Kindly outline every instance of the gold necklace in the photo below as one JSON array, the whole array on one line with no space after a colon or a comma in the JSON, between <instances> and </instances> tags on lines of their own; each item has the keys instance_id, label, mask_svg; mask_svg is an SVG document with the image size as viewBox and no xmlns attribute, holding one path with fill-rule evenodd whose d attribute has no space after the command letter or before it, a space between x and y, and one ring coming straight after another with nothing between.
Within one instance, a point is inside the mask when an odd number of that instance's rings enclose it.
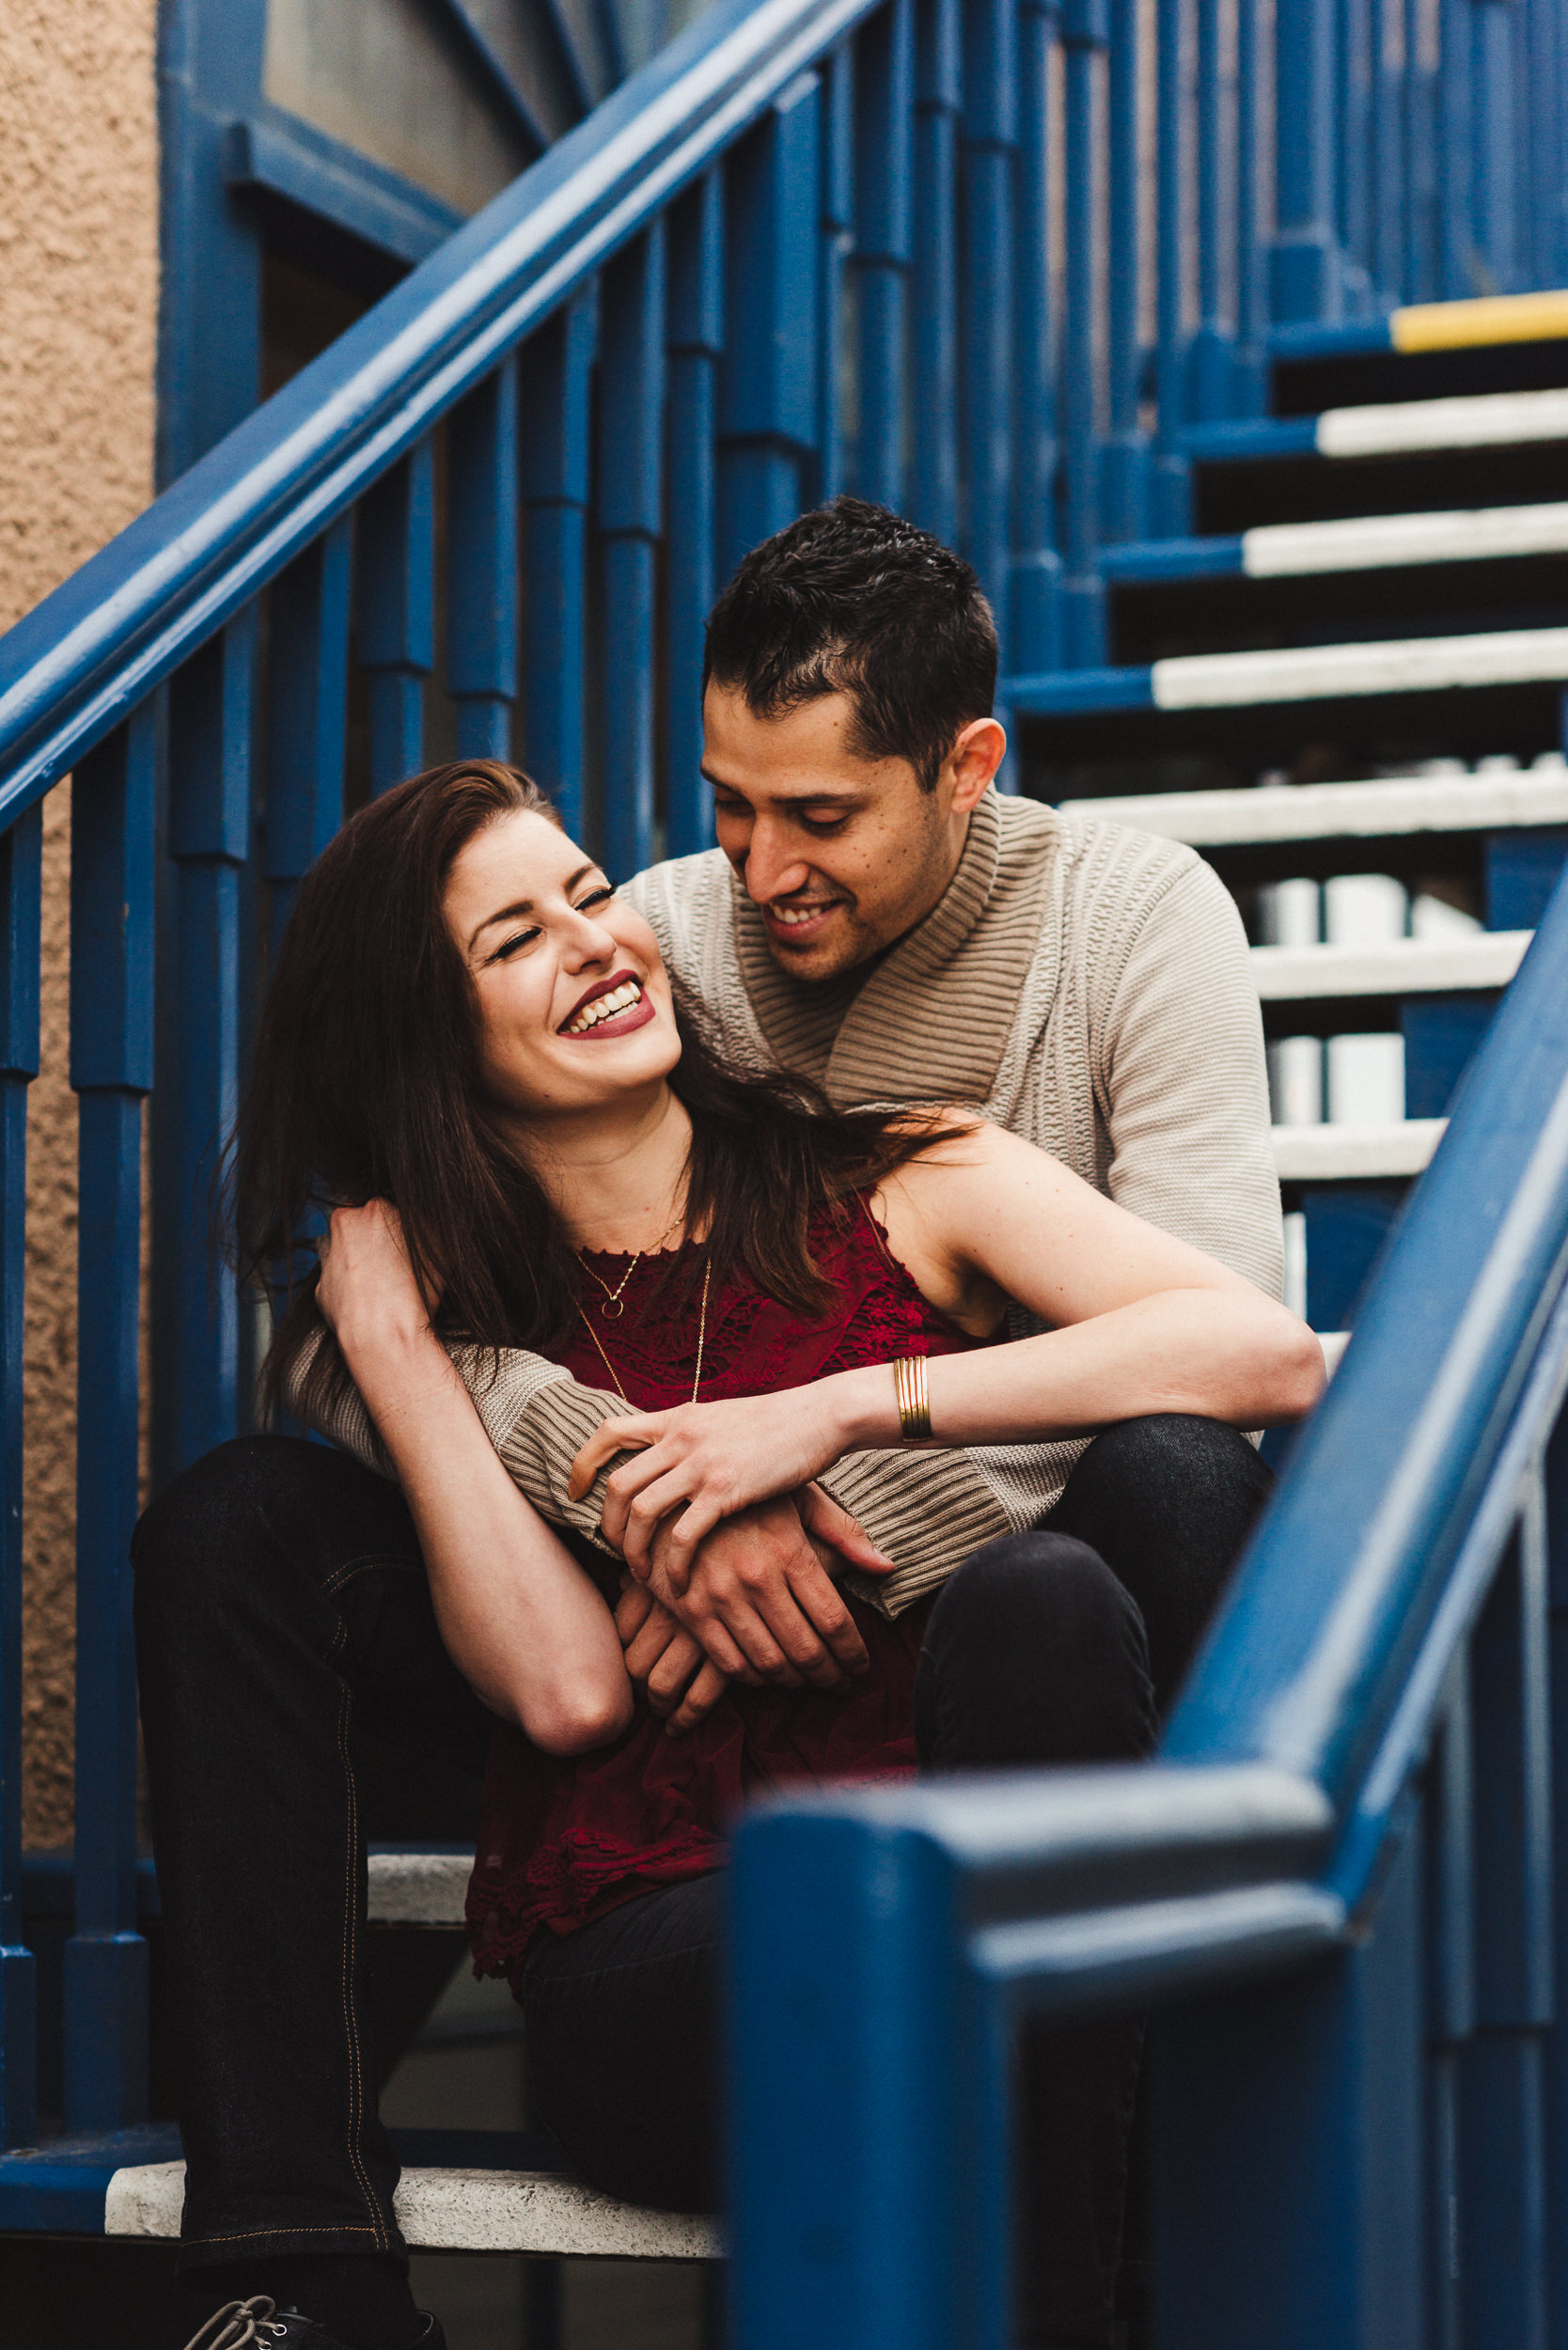
<instances>
[{"instance_id":1,"label":"gold necklace","mask_svg":"<svg viewBox=\"0 0 1568 2350\"><path fill-rule=\"evenodd\" d=\"M622 1302L623 1293L645 1250L639 1250L633 1257L619 1283L613 1290L586 1260L580 1249L575 1252L579 1261L604 1292L604 1301L598 1309L602 1319L619 1320L625 1310ZM662 1249L680 1219L678 1215L652 1245L653 1251Z\"/></svg>"},{"instance_id":2,"label":"gold necklace","mask_svg":"<svg viewBox=\"0 0 1568 2350\"><path fill-rule=\"evenodd\" d=\"M691 1402L696 1402L701 1380L712 1268L710 1260L705 1267L700 1306L698 1340ZM609 1375L614 1389L630 1413L635 1409L624 1390L597 1333L579 1300L579 1312Z\"/></svg>"}]
</instances>

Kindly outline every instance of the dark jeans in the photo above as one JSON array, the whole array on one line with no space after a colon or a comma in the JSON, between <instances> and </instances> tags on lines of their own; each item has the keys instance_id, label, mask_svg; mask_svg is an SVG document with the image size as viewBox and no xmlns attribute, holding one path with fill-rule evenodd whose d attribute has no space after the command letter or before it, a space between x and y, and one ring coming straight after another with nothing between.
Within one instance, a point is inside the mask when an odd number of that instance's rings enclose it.
<instances>
[{"instance_id":1,"label":"dark jeans","mask_svg":"<svg viewBox=\"0 0 1568 2350\"><path fill-rule=\"evenodd\" d=\"M267 2254L402 2250L391 2208L397 2161L375 2111L376 2060L364 2013L367 1780L379 1791L372 1833L468 1833L491 1722L441 1649L414 1528L397 1490L324 1447L261 1436L227 1445L179 1478L144 1516L133 1546L142 1703L188 2170L182 2261L187 2270ZM1269 1480L1249 1446L1213 1423L1171 1418L1115 1429L1089 1448L1046 1528L989 1545L956 1573L933 1613L917 1691L920 1754L930 1767L1104 1760L1144 1754ZM711 1879L650 1895L538 1951L524 1984L532 2103L590 2180L627 2198L680 2209L711 2205L717 1881ZM1117 2023L1058 2035L1028 2053L1031 2186L1026 2236L1037 2245L1038 2342L1097 2344L1106 2340L1136 2060L1137 2030Z\"/></svg>"}]
</instances>

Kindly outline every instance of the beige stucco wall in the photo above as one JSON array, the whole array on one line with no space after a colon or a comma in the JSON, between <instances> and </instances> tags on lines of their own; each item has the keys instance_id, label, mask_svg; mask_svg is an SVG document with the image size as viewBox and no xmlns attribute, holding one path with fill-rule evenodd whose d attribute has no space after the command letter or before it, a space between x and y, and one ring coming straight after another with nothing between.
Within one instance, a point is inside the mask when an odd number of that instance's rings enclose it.
<instances>
[{"instance_id":1,"label":"beige stucco wall","mask_svg":"<svg viewBox=\"0 0 1568 2350\"><path fill-rule=\"evenodd\" d=\"M0 8L0 627L8 626L141 509L151 496L157 281L158 160L154 71L156 0L5 0ZM25 1824L30 1842L55 1842L70 1833L74 1336L74 1105L66 1082L68 790L62 786L46 805L43 1070L31 1091L24 1535L27 1567Z\"/></svg>"}]
</instances>

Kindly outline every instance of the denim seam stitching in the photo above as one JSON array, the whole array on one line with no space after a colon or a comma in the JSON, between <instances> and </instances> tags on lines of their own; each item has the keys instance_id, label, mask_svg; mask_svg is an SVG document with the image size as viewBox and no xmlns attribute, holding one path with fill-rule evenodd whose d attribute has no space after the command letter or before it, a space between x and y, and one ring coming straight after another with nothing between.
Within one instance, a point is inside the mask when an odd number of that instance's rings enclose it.
<instances>
[{"instance_id":1,"label":"denim seam stitching","mask_svg":"<svg viewBox=\"0 0 1568 2350\"><path fill-rule=\"evenodd\" d=\"M416 1561L396 1556L377 1553L353 1559L341 1565L323 1579L321 1587L323 1596L332 1596L357 1574L379 1568L391 1568L410 1572L416 1571Z\"/></svg>"},{"instance_id":2,"label":"denim seam stitching","mask_svg":"<svg viewBox=\"0 0 1568 2350\"><path fill-rule=\"evenodd\" d=\"M379 2231L367 2224L344 2222L328 2225L315 2225L290 2223L253 2229L218 2235L206 2235L182 2238L183 2247L223 2244L263 2236L286 2236L325 2233L368 2233L379 2237Z\"/></svg>"},{"instance_id":3,"label":"denim seam stitching","mask_svg":"<svg viewBox=\"0 0 1568 2350\"><path fill-rule=\"evenodd\" d=\"M350 2066L348 2154L367 2203L378 2251L391 2248L384 2219L364 2164L361 2141L364 2098L361 2053L353 2011L353 1989L356 1912L354 1862L357 1841L356 1789L347 1733L351 1696L346 1683L340 1689L337 1740L343 1766L347 1799L346 1871L343 1955L343 2009Z\"/></svg>"}]
</instances>

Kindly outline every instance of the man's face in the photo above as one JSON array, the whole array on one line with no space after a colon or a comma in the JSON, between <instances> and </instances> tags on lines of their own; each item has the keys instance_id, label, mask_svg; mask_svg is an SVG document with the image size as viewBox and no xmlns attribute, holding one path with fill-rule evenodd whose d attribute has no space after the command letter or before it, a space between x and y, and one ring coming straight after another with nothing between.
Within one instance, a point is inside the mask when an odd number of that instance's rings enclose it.
<instances>
[{"instance_id":1,"label":"man's face","mask_svg":"<svg viewBox=\"0 0 1568 2350\"><path fill-rule=\"evenodd\" d=\"M999 760L1003 737L995 721L980 719L963 730L932 791L925 791L906 760L864 758L854 749L853 704L844 693L822 697L774 719L756 716L739 691L709 684L704 700L704 773L714 789L716 838L762 915L772 953L782 967L803 980L826 980L878 955L926 916L943 894L961 856L970 813Z\"/></svg>"}]
</instances>

